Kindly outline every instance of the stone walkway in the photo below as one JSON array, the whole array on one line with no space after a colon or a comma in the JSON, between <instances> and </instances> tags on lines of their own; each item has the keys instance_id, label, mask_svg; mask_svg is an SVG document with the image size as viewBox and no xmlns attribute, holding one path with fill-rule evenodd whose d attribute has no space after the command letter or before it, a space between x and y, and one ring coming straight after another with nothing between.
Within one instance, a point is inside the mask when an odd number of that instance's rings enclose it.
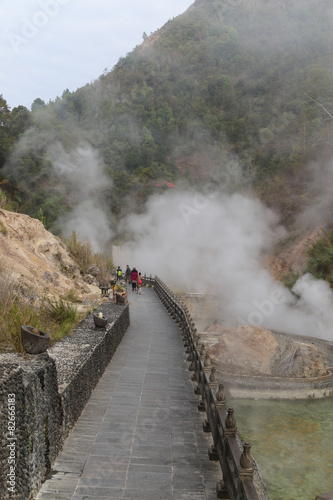
<instances>
[{"instance_id":1,"label":"stone walkway","mask_svg":"<svg viewBox=\"0 0 333 500\"><path fill-rule=\"evenodd\" d=\"M129 291L130 312L131 324L114 356L95 389L79 420L65 443L63 450L54 466L52 478L45 482L36 500L57 499L76 500L117 499L144 500L173 499L216 500L215 483L221 479L220 466L208 460L208 449L211 442L211 436L202 432L202 425L205 415L197 411L198 398L194 394L180 332L163 307L152 289L143 287L142 296Z\"/></svg>"}]
</instances>

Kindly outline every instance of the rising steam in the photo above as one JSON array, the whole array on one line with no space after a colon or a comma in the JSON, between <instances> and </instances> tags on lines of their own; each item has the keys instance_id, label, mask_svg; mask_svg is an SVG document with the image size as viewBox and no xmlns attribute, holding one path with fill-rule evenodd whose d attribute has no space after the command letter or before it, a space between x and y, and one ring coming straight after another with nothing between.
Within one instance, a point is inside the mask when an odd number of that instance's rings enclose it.
<instances>
[{"instance_id":1,"label":"rising steam","mask_svg":"<svg viewBox=\"0 0 333 500\"><path fill-rule=\"evenodd\" d=\"M156 273L169 284L183 290L214 294L220 298L220 321L227 325L248 324L261 325L268 328L333 340L333 294L326 282L316 280L310 275L304 276L296 283L293 294L279 282L275 281L263 264L266 255L286 232L278 224L276 215L255 198L238 194L230 195L213 194L209 197L193 193L170 192L162 196L153 196L149 201L145 215L127 217L126 224L133 237L132 263L143 272Z\"/></svg>"},{"instance_id":2,"label":"rising steam","mask_svg":"<svg viewBox=\"0 0 333 500\"><path fill-rule=\"evenodd\" d=\"M50 125L52 118L48 111L43 110L38 116L38 126L29 128L20 138L11 157L4 170L7 174L28 185L31 190L43 180L38 172L34 177L21 170L19 166L23 158L32 154L38 156L43 154L52 166L55 176L60 182L54 184L53 190L60 195L70 199L71 211L57 221L63 235L68 236L74 231L79 235L81 239L90 241L94 251L100 251L110 244L113 233L110 222L111 216L105 205L105 192L112 188L112 180L105 174L103 162L98 151L92 147L89 141L83 136L83 132L73 125L66 133L72 148L65 148L57 130Z\"/></svg>"},{"instance_id":3,"label":"rising steam","mask_svg":"<svg viewBox=\"0 0 333 500\"><path fill-rule=\"evenodd\" d=\"M61 226L64 236L68 236L74 231L79 234L82 239L90 240L95 251L103 250L110 241L112 236L108 214L103 203L103 193L105 189L111 187L111 182L110 178L106 176L103 170L103 163L97 151L92 148L87 142L81 141L79 146L67 153L60 142L53 143L48 149L48 154L52 161L53 167L57 173L66 181L71 192L73 209L70 213L58 220Z\"/></svg>"}]
</instances>

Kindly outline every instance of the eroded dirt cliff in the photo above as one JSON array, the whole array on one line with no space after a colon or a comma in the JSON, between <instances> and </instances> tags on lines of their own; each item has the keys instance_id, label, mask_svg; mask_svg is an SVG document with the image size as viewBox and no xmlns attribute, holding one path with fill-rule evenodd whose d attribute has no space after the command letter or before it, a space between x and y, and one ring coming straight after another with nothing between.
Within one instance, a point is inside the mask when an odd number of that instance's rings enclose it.
<instances>
[{"instance_id":1,"label":"eroded dirt cliff","mask_svg":"<svg viewBox=\"0 0 333 500\"><path fill-rule=\"evenodd\" d=\"M50 296L58 298L70 293L75 296L77 300L87 305L99 300L100 294L98 281L82 272L77 264L71 257L67 248L61 240L45 229L41 222L24 214L14 213L0 208L0 236L1 266L6 268L19 289L21 294L31 301L36 300L41 297Z\"/></svg>"}]
</instances>

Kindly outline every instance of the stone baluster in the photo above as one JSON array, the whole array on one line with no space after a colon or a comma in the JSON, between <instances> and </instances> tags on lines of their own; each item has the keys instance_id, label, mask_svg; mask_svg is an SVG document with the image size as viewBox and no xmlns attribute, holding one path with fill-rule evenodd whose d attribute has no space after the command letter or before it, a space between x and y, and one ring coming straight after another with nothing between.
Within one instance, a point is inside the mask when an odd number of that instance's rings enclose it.
<instances>
[{"instance_id":1,"label":"stone baluster","mask_svg":"<svg viewBox=\"0 0 333 500\"><path fill-rule=\"evenodd\" d=\"M220 383L217 391L216 394L216 406L219 407L224 407L226 404L225 396L224 391L224 385Z\"/></svg>"},{"instance_id":2,"label":"stone baluster","mask_svg":"<svg viewBox=\"0 0 333 500\"><path fill-rule=\"evenodd\" d=\"M205 349L205 345L206 344L202 343L199 350L200 360L203 361L204 361L206 353Z\"/></svg>"},{"instance_id":3,"label":"stone baluster","mask_svg":"<svg viewBox=\"0 0 333 500\"><path fill-rule=\"evenodd\" d=\"M211 370L211 362L209 354L206 351L203 364L204 368L204 372L210 372Z\"/></svg>"},{"instance_id":4,"label":"stone baluster","mask_svg":"<svg viewBox=\"0 0 333 500\"><path fill-rule=\"evenodd\" d=\"M240 458L240 477L243 478L249 477L253 477L253 471L254 473L253 464L253 458L251 454L251 444L249 443L244 443L243 446L243 451Z\"/></svg>"},{"instance_id":5,"label":"stone baluster","mask_svg":"<svg viewBox=\"0 0 333 500\"><path fill-rule=\"evenodd\" d=\"M213 388L217 387L218 383L216 373L216 367L211 367L211 372L209 378L209 385L212 389Z\"/></svg>"},{"instance_id":6,"label":"stone baluster","mask_svg":"<svg viewBox=\"0 0 333 500\"><path fill-rule=\"evenodd\" d=\"M225 436L228 437L235 437L237 429L236 425L236 421L233 408L229 408L227 412L227 416L225 420L225 428L226 426L225 432Z\"/></svg>"},{"instance_id":7,"label":"stone baluster","mask_svg":"<svg viewBox=\"0 0 333 500\"><path fill-rule=\"evenodd\" d=\"M188 370L189 368L189 371L193 372L195 368L195 366L193 356L191 353L188 358L188 361L190 361L190 364Z\"/></svg>"}]
</instances>

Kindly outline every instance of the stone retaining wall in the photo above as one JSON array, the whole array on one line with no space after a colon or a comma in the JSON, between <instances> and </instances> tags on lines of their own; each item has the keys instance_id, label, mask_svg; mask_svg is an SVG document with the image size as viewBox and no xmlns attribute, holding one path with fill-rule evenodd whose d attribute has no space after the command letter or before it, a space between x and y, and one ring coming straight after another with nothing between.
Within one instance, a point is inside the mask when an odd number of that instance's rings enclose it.
<instances>
[{"instance_id":1,"label":"stone retaining wall","mask_svg":"<svg viewBox=\"0 0 333 500\"><path fill-rule=\"evenodd\" d=\"M64 441L80 415L97 383L111 359L129 325L129 306L106 301L99 309L109 321L105 329L96 329L93 320L93 313L85 319L72 331L71 336L58 343L43 354L36 355L0 354L0 432L1 438L0 461L0 499L26 500L34 498L42 483L51 471L51 467L60 451Z\"/></svg>"}]
</instances>

